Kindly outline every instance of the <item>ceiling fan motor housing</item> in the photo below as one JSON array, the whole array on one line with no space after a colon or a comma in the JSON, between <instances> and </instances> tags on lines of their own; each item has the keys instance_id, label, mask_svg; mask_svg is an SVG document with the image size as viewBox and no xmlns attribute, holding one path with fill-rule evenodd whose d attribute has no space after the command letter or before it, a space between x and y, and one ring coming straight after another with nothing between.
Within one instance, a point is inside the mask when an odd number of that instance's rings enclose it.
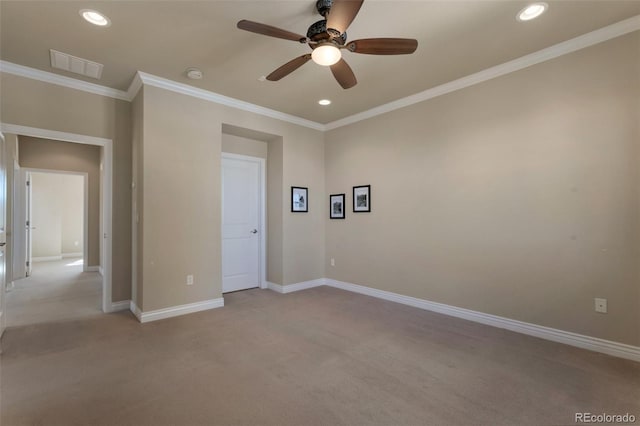
<instances>
[{"instance_id":1,"label":"ceiling fan motor housing","mask_svg":"<svg viewBox=\"0 0 640 426\"><path fill-rule=\"evenodd\" d=\"M325 17L330 10L332 6L333 2L333 0L318 0L316 3L316 8L319 14Z\"/></svg>"},{"instance_id":2,"label":"ceiling fan motor housing","mask_svg":"<svg viewBox=\"0 0 640 426\"><path fill-rule=\"evenodd\" d=\"M335 29L329 28L328 29L326 25L327 21L323 19L312 24L309 28L307 32L307 38L312 41L317 42L330 40L335 42L340 45L345 45L347 38L347 32L341 33ZM329 0L320 0L323 1L331 1Z\"/></svg>"}]
</instances>

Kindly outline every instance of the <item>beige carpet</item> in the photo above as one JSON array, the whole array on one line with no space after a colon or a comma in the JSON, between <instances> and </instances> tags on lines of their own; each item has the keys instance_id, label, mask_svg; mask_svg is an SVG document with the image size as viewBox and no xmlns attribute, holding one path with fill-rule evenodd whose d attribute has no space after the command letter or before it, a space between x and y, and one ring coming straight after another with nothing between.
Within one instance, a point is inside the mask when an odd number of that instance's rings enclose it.
<instances>
[{"instance_id":1,"label":"beige carpet","mask_svg":"<svg viewBox=\"0 0 640 426\"><path fill-rule=\"evenodd\" d=\"M71 258L58 261L40 262L34 263L32 274L29 278L17 280L13 289L7 293L7 327L29 325L54 321L85 318L101 314L102 288L102 277L96 272L83 272L82 258Z\"/></svg>"},{"instance_id":2,"label":"beige carpet","mask_svg":"<svg viewBox=\"0 0 640 426\"><path fill-rule=\"evenodd\" d=\"M3 342L0 392L2 425L471 425L572 424L575 412L640 414L640 364L327 287L322 287L285 295L258 289L226 295L224 308L141 325L127 312L86 319L8 329Z\"/></svg>"}]
</instances>

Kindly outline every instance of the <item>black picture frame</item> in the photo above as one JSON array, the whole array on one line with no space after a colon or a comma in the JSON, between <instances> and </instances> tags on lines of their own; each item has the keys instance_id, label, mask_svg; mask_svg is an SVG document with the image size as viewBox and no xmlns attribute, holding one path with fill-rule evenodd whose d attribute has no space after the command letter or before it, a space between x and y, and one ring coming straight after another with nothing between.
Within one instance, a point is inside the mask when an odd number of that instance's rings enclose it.
<instances>
[{"instance_id":1,"label":"black picture frame","mask_svg":"<svg viewBox=\"0 0 640 426\"><path fill-rule=\"evenodd\" d=\"M360 186L353 186L353 213L364 213L371 212L371 185L362 185Z\"/></svg>"},{"instance_id":2,"label":"black picture frame","mask_svg":"<svg viewBox=\"0 0 640 426\"><path fill-rule=\"evenodd\" d=\"M343 193L341 194L331 194L329 197L329 214L330 219L345 219L345 194Z\"/></svg>"},{"instance_id":3,"label":"black picture frame","mask_svg":"<svg viewBox=\"0 0 640 426\"><path fill-rule=\"evenodd\" d=\"M291 186L291 212L298 213L304 213L308 212L308 207L309 203L308 196L308 187L297 187Z\"/></svg>"}]
</instances>

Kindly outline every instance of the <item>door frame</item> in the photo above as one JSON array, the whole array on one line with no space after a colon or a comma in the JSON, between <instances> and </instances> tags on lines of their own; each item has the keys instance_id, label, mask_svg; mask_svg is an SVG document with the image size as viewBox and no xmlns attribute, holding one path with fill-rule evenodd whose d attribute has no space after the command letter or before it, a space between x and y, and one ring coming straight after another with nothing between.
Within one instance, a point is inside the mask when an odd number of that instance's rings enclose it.
<instances>
[{"instance_id":1,"label":"door frame","mask_svg":"<svg viewBox=\"0 0 640 426\"><path fill-rule=\"evenodd\" d=\"M86 172L65 171L48 169L32 168L21 168L21 172L26 173L42 173L83 176L83 249L82 253L84 261L83 264L83 272L98 272L97 267L89 268L88 263L88 206L88 200L89 196L88 187L88 173ZM33 184L31 184L31 190L33 190Z\"/></svg>"},{"instance_id":2,"label":"door frame","mask_svg":"<svg viewBox=\"0 0 640 426\"><path fill-rule=\"evenodd\" d=\"M260 237L259 252L259 280L261 289L267 289L266 262L266 241L267 237L266 232L266 159L259 157L222 152L221 154L220 171L222 171L222 160L226 159L246 161L256 163L260 166L259 177L260 175L259 202L259 221L258 228ZM224 199L221 192L221 210L222 212ZM221 181L221 190L223 190ZM222 222L220 226L222 229Z\"/></svg>"},{"instance_id":3,"label":"door frame","mask_svg":"<svg viewBox=\"0 0 640 426\"><path fill-rule=\"evenodd\" d=\"M103 138L86 135L70 133L6 123L0 123L0 131L6 133L54 140L82 144L100 146L102 150L102 160L101 170L103 174L101 195L102 207L101 228L103 234L101 240L101 265L103 273L102 298L102 310L106 313L115 311L112 301L112 222L113 200L112 188L113 184L113 143L112 139ZM12 231L16 232L14 222Z\"/></svg>"}]
</instances>

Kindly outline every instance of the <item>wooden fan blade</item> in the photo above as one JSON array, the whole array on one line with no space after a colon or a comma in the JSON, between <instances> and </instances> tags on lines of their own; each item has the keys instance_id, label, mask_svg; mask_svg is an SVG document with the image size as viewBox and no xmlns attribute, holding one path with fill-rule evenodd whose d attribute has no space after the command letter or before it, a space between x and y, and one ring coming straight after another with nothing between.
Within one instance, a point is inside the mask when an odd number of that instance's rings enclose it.
<instances>
[{"instance_id":1,"label":"wooden fan blade","mask_svg":"<svg viewBox=\"0 0 640 426\"><path fill-rule=\"evenodd\" d=\"M311 54L305 54L288 62L277 69L267 76L266 79L270 81L277 81L281 79L297 69L303 65L311 59Z\"/></svg>"},{"instance_id":2,"label":"wooden fan blade","mask_svg":"<svg viewBox=\"0 0 640 426\"><path fill-rule=\"evenodd\" d=\"M356 53L378 55L397 55L414 53L417 48L418 44L417 40L413 39L393 38L373 38L369 39L363 39L350 42L347 45L348 50Z\"/></svg>"},{"instance_id":3,"label":"wooden fan blade","mask_svg":"<svg viewBox=\"0 0 640 426\"><path fill-rule=\"evenodd\" d=\"M237 23L237 28L247 31L264 35L283 39L302 42L306 42L306 37L304 36L275 27L251 21L246 20L242 20Z\"/></svg>"},{"instance_id":4,"label":"wooden fan blade","mask_svg":"<svg viewBox=\"0 0 640 426\"><path fill-rule=\"evenodd\" d=\"M330 67L333 74L336 79L341 86L345 89L349 89L357 84L357 80L352 70L345 60L341 59L340 61Z\"/></svg>"},{"instance_id":5,"label":"wooden fan blade","mask_svg":"<svg viewBox=\"0 0 640 426\"><path fill-rule=\"evenodd\" d=\"M354 20L362 5L365 0L333 0L333 3L327 17L327 28L332 28L343 34L349 26Z\"/></svg>"}]
</instances>

